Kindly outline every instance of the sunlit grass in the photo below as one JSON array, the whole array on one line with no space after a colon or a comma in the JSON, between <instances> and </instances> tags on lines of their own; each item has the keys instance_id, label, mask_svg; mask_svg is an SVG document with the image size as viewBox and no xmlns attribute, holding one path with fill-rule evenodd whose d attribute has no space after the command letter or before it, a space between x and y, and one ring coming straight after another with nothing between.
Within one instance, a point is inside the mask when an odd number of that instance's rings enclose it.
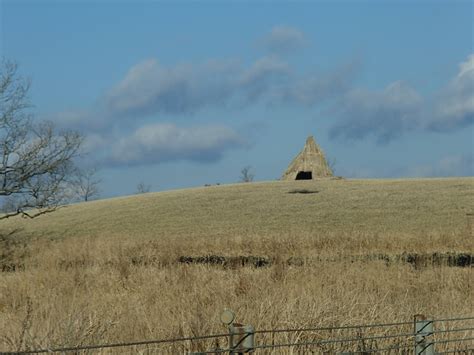
<instances>
[{"instance_id":1,"label":"sunlit grass","mask_svg":"<svg viewBox=\"0 0 474 355\"><path fill-rule=\"evenodd\" d=\"M299 182L275 182L218 186L147 194L79 204L62 208L54 213L31 220L16 218L1 224L4 231L19 230L1 246L17 271L0 273L0 350L14 350L20 345L34 348L57 345L131 340L211 333L225 331L217 318L224 307L234 308L240 321L253 324L257 329L296 326L338 325L410 319L416 312L438 316L472 314L474 269L443 265L415 267L409 263L367 259L356 261L350 257L383 254L450 252L474 253L474 238L469 213L474 212L474 178L453 179L385 180L354 180ZM183 256L262 256L272 261L271 265L260 268L249 267L183 264L177 261ZM296 257L306 261L301 265L287 262ZM319 191L309 194L288 192L296 190Z\"/></svg>"}]
</instances>

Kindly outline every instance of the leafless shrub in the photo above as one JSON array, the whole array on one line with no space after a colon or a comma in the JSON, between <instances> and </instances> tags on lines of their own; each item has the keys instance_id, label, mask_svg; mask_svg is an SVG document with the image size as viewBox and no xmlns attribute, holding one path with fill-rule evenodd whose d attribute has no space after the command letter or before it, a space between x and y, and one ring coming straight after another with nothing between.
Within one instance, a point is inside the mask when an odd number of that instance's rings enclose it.
<instances>
[{"instance_id":1,"label":"leafless shrub","mask_svg":"<svg viewBox=\"0 0 474 355\"><path fill-rule=\"evenodd\" d=\"M240 181L243 182L251 182L253 181L255 176L253 172L252 173L252 168L251 166L247 166L243 168L242 168L241 172Z\"/></svg>"},{"instance_id":2,"label":"leafless shrub","mask_svg":"<svg viewBox=\"0 0 474 355\"><path fill-rule=\"evenodd\" d=\"M137 185L136 189L136 193L139 194L147 193L151 191L151 185L148 185L143 182L141 182Z\"/></svg>"},{"instance_id":3,"label":"leafless shrub","mask_svg":"<svg viewBox=\"0 0 474 355\"><path fill-rule=\"evenodd\" d=\"M78 169L73 179L72 186L74 193L78 200L87 202L92 199L97 198L100 194L100 183L103 181L97 176L98 172L98 167L89 167L91 168Z\"/></svg>"}]
</instances>

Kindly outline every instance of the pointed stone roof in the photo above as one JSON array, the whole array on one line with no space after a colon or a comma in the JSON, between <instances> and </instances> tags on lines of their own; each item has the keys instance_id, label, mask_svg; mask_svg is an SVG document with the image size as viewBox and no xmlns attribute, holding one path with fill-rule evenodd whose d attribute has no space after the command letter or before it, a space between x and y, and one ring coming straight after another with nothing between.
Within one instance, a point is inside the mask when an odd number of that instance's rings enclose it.
<instances>
[{"instance_id":1,"label":"pointed stone roof","mask_svg":"<svg viewBox=\"0 0 474 355\"><path fill-rule=\"evenodd\" d=\"M324 177L332 177L333 173L327 162L323 152L314 139L313 136L309 136L303 149L293 160L283 175L281 180L297 180L302 176L306 176L302 179L312 179Z\"/></svg>"}]
</instances>

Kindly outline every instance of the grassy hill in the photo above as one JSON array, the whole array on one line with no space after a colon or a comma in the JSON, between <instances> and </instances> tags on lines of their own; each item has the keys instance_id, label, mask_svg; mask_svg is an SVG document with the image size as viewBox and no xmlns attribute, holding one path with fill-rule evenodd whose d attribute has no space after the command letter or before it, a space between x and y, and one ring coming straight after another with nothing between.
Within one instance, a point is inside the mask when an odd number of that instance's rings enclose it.
<instances>
[{"instance_id":1,"label":"grassy hill","mask_svg":"<svg viewBox=\"0 0 474 355\"><path fill-rule=\"evenodd\" d=\"M251 323L259 329L287 326L337 325L410 319L417 312L436 316L472 314L474 268L454 267L446 263L435 264L432 258L421 264L407 262L406 253L420 256L459 253L471 256L474 250L474 193L474 178L450 178L446 179L336 180L293 182L268 182L205 187L161 192L82 203L65 207L32 220L13 218L1 223L2 234L15 230L15 234L1 240L0 253L5 272L0 273L0 329L7 329L0 339L0 351L28 347L129 340L222 332L218 316L223 307L234 308L240 321Z\"/></svg>"},{"instance_id":2,"label":"grassy hill","mask_svg":"<svg viewBox=\"0 0 474 355\"><path fill-rule=\"evenodd\" d=\"M404 236L417 236L421 238L440 234L467 233L469 218L466 214L474 212L474 178L454 178L449 179L377 180L337 180L294 182L269 182L206 187L146 194L82 203L65 207L51 214L32 220L17 218L3 224L4 228L19 228L31 235L55 238L85 236L139 237L160 238L166 237L183 238L209 238L281 235L286 234L294 237L311 235L315 238L322 235L349 234ZM439 247L450 247L443 242ZM428 249L433 245L425 245Z\"/></svg>"}]
</instances>

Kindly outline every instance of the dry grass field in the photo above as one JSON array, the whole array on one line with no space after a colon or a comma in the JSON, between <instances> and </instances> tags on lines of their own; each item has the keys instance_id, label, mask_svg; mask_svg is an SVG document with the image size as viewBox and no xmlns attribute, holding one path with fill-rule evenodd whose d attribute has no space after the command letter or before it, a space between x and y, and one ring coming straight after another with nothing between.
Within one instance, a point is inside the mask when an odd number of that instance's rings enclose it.
<instances>
[{"instance_id":1,"label":"dry grass field","mask_svg":"<svg viewBox=\"0 0 474 355\"><path fill-rule=\"evenodd\" d=\"M239 321L254 325L256 329L337 325L410 320L414 314L421 313L438 317L474 314L474 268L455 266L455 255L473 255L474 248L474 192L474 178L446 179L378 180L338 180L291 182L272 182L215 186L147 194L71 205L32 220L14 218L1 222L0 264L0 351L57 346L162 338L226 332L219 320L219 313L226 307L234 310ZM282 334L280 340L287 341L294 335Z\"/></svg>"}]
</instances>

